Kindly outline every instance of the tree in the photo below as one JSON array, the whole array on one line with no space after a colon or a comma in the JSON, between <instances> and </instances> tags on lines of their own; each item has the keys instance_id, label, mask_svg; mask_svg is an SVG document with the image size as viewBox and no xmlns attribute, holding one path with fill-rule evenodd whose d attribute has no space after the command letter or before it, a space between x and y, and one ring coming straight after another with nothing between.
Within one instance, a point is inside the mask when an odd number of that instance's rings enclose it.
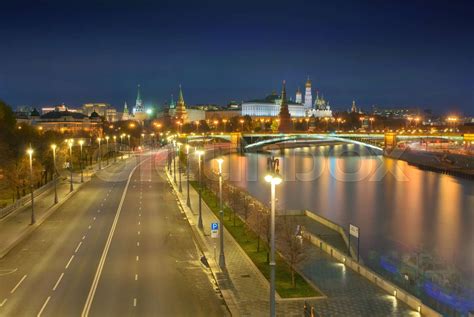
<instances>
[{"instance_id":1,"label":"tree","mask_svg":"<svg viewBox=\"0 0 474 317\"><path fill-rule=\"evenodd\" d=\"M278 233L276 241L278 249L286 259L290 267L292 280L292 286L296 287L295 278L295 266L305 259L306 251L306 242L301 227L297 223L294 217L290 216L278 216L277 221Z\"/></svg>"}]
</instances>

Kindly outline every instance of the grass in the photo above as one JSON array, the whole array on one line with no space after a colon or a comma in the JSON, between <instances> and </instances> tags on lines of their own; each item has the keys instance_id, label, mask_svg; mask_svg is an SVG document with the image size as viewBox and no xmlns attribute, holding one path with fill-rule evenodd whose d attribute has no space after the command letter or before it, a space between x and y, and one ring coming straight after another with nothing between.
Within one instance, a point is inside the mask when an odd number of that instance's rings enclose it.
<instances>
[{"instance_id":1,"label":"grass","mask_svg":"<svg viewBox=\"0 0 474 317\"><path fill-rule=\"evenodd\" d=\"M267 253L268 247L265 241L260 240L260 251L257 253L257 247L258 239L255 233L247 229L243 221L238 217L236 217L234 227L234 219L230 216L234 213L229 207L225 206L224 211L224 225L245 252L268 281L270 278L270 268L267 262ZM276 289L279 295L283 298L288 298L311 297L320 295L300 274L296 273L295 280L296 287L292 287L291 276L291 269L285 260L276 252ZM219 216L219 204L218 197L211 191L203 186L202 197L204 201L214 213L217 216ZM200 187L196 181L192 181L191 184L196 190Z\"/></svg>"}]
</instances>

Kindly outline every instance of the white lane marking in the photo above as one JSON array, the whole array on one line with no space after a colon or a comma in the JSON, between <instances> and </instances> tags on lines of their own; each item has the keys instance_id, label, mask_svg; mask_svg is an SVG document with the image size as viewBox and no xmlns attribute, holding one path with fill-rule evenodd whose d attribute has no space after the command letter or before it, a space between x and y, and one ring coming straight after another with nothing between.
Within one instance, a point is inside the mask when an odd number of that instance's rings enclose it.
<instances>
[{"instance_id":1,"label":"white lane marking","mask_svg":"<svg viewBox=\"0 0 474 317\"><path fill-rule=\"evenodd\" d=\"M84 235L82 238L82 240L84 240L86 236Z\"/></svg>"},{"instance_id":2,"label":"white lane marking","mask_svg":"<svg viewBox=\"0 0 474 317\"><path fill-rule=\"evenodd\" d=\"M67 263L67 266L66 264L65 269L67 269L72 261L74 257L74 256L73 254Z\"/></svg>"},{"instance_id":3,"label":"white lane marking","mask_svg":"<svg viewBox=\"0 0 474 317\"><path fill-rule=\"evenodd\" d=\"M139 256L136 256L136 261L139 261Z\"/></svg>"},{"instance_id":4,"label":"white lane marking","mask_svg":"<svg viewBox=\"0 0 474 317\"><path fill-rule=\"evenodd\" d=\"M101 203L101 207L103 207L103 203Z\"/></svg>"},{"instance_id":5,"label":"white lane marking","mask_svg":"<svg viewBox=\"0 0 474 317\"><path fill-rule=\"evenodd\" d=\"M118 221L122 208L129 185L132 177L136 169L142 164L147 161L145 160L135 166L130 173L125 187L118 207L116 213L112 226L102 254L98 265L97 270L95 275L85 304L81 316L83 317L87 317L91 308L92 304L95 294L100 278L110 246Z\"/></svg>"},{"instance_id":6,"label":"white lane marking","mask_svg":"<svg viewBox=\"0 0 474 317\"><path fill-rule=\"evenodd\" d=\"M139 217L141 217L141 213L139 213Z\"/></svg>"},{"instance_id":7,"label":"white lane marking","mask_svg":"<svg viewBox=\"0 0 474 317\"><path fill-rule=\"evenodd\" d=\"M135 281L139 280L138 279L138 274L135 274Z\"/></svg>"},{"instance_id":8,"label":"white lane marking","mask_svg":"<svg viewBox=\"0 0 474 317\"><path fill-rule=\"evenodd\" d=\"M62 279L64 275L64 272L62 273L61 274L53 288L53 291L55 291Z\"/></svg>"},{"instance_id":9,"label":"white lane marking","mask_svg":"<svg viewBox=\"0 0 474 317\"><path fill-rule=\"evenodd\" d=\"M91 229L91 225L89 225L88 227L89 231Z\"/></svg>"},{"instance_id":10,"label":"white lane marking","mask_svg":"<svg viewBox=\"0 0 474 317\"><path fill-rule=\"evenodd\" d=\"M44 303L41 309L37 315L37 317L40 317L42 313L46 307L46 306L48 303L51 297L52 296L48 296L48 297Z\"/></svg>"},{"instance_id":11,"label":"white lane marking","mask_svg":"<svg viewBox=\"0 0 474 317\"><path fill-rule=\"evenodd\" d=\"M137 241L137 248L140 244L139 241L138 243Z\"/></svg>"},{"instance_id":12,"label":"white lane marking","mask_svg":"<svg viewBox=\"0 0 474 317\"><path fill-rule=\"evenodd\" d=\"M134 297L133 306L136 307L137 303L137 299L135 298Z\"/></svg>"},{"instance_id":13,"label":"white lane marking","mask_svg":"<svg viewBox=\"0 0 474 317\"><path fill-rule=\"evenodd\" d=\"M141 206L140 205L139 210L141 210Z\"/></svg>"},{"instance_id":14,"label":"white lane marking","mask_svg":"<svg viewBox=\"0 0 474 317\"><path fill-rule=\"evenodd\" d=\"M96 219L96 217L93 217L93 221L97 220Z\"/></svg>"},{"instance_id":15,"label":"white lane marking","mask_svg":"<svg viewBox=\"0 0 474 317\"><path fill-rule=\"evenodd\" d=\"M139 220L138 225L141 225L141 222Z\"/></svg>"},{"instance_id":16,"label":"white lane marking","mask_svg":"<svg viewBox=\"0 0 474 317\"><path fill-rule=\"evenodd\" d=\"M82 241L80 241L75 250L75 253L77 253L79 249L82 244Z\"/></svg>"},{"instance_id":17,"label":"white lane marking","mask_svg":"<svg viewBox=\"0 0 474 317\"><path fill-rule=\"evenodd\" d=\"M97 213L100 213L102 211L99 209L98 208Z\"/></svg>"},{"instance_id":18,"label":"white lane marking","mask_svg":"<svg viewBox=\"0 0 474 317\"><path fill-rule=\"evenodd\" d=\"M140 235L140 231L138 231L138 235Z\"/></svg>"},{"instance_id":19,"label":"white lane marking","mask_svg":"<svg viewBox=\"0 0 474 317\"><path fill-rule=\"evenodd\" d=\"M0 303L0 307L3 307L6 302L7 302L7 298L6 298Z\"/></svg>"},{"instance_id":20,"label":"white lane marking","mask_svg":"<svg viewBox=\"0 0 474 317\"><path fill-rule=\"evenodd\" d=\"M12 294L13 294L23 281L26 279L27 275L24 275L16 285L10 292Z\"/></svg>"}]
</instances>

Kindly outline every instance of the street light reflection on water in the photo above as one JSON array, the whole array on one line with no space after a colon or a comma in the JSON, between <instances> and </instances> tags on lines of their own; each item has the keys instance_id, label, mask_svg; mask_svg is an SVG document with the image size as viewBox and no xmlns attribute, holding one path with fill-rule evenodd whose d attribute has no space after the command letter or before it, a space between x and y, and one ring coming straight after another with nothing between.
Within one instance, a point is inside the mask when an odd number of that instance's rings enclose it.
<instances>
[{"instance_id":1,"label":"street light reflection on water","mask_svg":"<svg viewBox=\"0 0 474 317\"><path fill-rule=\"evenodd\" d=\"M366 263L384 256L389 259L396 258L402 261L412 261L413 255L432 259L450 268L456 268L463 277L459 280L465 287L474 288L474 239L472 232L474 225L474 185L472 181L438 173L423 171L402 161L385 158L357 145L341 144L271 151L271 154L257 153L248 153L244 155L233 154L225 159L223 166L225 179L245 189L262 202L268 202L268 189L263 179L266 172L268 155L272 155L280 160L280 173L284 180L277 190L278 201L276 209L307 209L331 220L347 228L350 223L359 226L361 231L361 254Z\"/></svg>"}]
</instances>

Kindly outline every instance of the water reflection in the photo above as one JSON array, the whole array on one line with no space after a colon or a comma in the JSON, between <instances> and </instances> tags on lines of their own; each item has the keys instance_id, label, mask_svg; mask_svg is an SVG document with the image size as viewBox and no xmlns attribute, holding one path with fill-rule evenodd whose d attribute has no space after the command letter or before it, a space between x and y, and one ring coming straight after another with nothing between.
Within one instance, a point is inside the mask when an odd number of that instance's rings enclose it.
<instances>
[{"instance_id":1,"label":"water reflection","mask_svg":"<svg viewBox=\"0 0 474 317\"><path fill-rule=\"evenodd\" d=\"M280 150L271 153L280 160L281 173L285 181L276 191L279 198L277 209L306 209L316 212L345 227L352 223L358 225L361 230L361 255L367 259L370 251L379 254L386 254L394 252L400 255L422 249L437 255L446 263L454 265L462 271L468 284L474 288L474 182L446 175L423 171L404 162L373 155L370 151L357 145L351 144ZM267 154L250 153L244 156L230 155L224 163L225 177L235 184L246 189L263 202L268 202L269 190L263 180L266 169Z\"/></svg>"}]
</instances>

